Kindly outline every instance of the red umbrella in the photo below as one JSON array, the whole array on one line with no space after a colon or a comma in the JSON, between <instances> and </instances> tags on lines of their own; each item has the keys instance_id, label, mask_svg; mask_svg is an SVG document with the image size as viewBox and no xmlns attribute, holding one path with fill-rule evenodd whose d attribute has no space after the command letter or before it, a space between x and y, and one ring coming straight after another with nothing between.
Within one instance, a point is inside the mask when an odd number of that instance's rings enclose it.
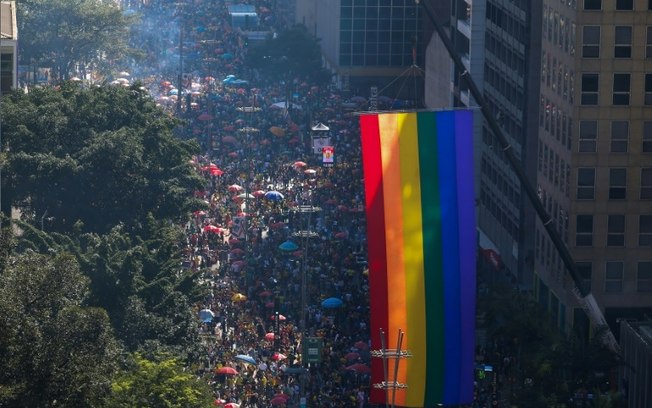
<instances>
[{"instance_id":1,"label":"red umbrella","mask_svg":"<svg viewBox=\"0 0 652 408\"><path fill-rule=\"evenodd\" d=\"M359 341L355 343L354 346L356 348L359 350L365 350L368 348L368 344L367 343L362 341Z\"/></svg>"},{"instance_id":2,"label":"red umbrella","mask_svg":"<svg viewBox=\"0 0 652 408\"><path fill-rule=\"evenodd\" d=\"M232 238L228 240L229 245L235 245L240 243L240 240L236 238Z\"/></svg>"},{"instance_id":3,"label":"red umbrella","mask_svg":"<svg viewBox=\"0 0 652 408\"><path fill-rule=\"evenodd\" d=\"M344 356L346 360L355 360L359 358L360 356L358 353L354 352L349 352Z\"/></svg>"},{"instance_id":4,"label":"red umbrella","mask_svg":"<svg viewBox=\"0 0 652 408\"><path fill-rule=\"evenodd\" d=\"M197 216L197 217L206 215L206 212L202 210L198 210L193 212L193 215Z\"/></svg>"},{"instance_id":5,"label":"red umbrella","mask_svg":"<svg viewBox=\"0 0 652 408\"><path fill-rule=\"evenodd\" d=\"M205 112L201 114L196 118L201 121L205 121L212 120L213 118L213 116Z\"/></svg>"},{"instance_id":6,"label":"red umbrella","mask_svg":"<svg viewBox=\"0 0 652 408\"><path fill-rule=\"evenodd\" d=\"M274 302L272 301L268 301L270 302L265 303L265 307L268 308L273 308L274 306Z\"/></svg>"},{"instance_id":7,"label":"red umbrella","mask_svg":"<svg viewBox=\"0 0 652 408\"><path fill-rule=\"evenodd\" d=\"M232 152L228 153L228 156L234 158L238 156L238 153L234 151L235 152Z\"/></svg>"},{"instance_id":8,"label":"red umbrella","mask_svg":"<svg viewBox=\"0 0 652 408\"><path fill-rule=\"evenodd\" d=\"M204 232L219 232L217 231L221 228L213 225L208 224L210 225L205 225L203 228Z\"/></svg>"},{"instance_id":9,"label":"red umbrella","mask_svg":"<svg viewBox=\"0 0 652 408\"><path fill-rule=\"evenodd\" d=\"M345 368L347 370L355 371L357 373L370 373L372 369L368 366L364 364L360 363L356 363Z\"/></svg>"},{"instance_id":10,"label":"red umbrella","mask_svg":"<svg viewBox=\"0 0 652 408\"><path fill-rule=\"evenodd\" d=\"M279 321L285 321L286 319L286 317L284 315L280 314L278 316ZM275 320L275 316L273 314L271 317L270 315L270 320Z\"/></svg>"},{"instance_id":11,"label":"red umbrella","mask_svg":"<svg viewBox=\"0 0 652 408\"><path fill-rule=\"evenodd\" d=\"M217 374L228 375L236 375L239 373L238 372L235 368L226 366L225 367L221 367L219 368L215 371Z\"/></svg>"},{"instance_id":12,"label":"red umbrella","mask_svg":"<svg viewBox=\"0 0 652 408\"><path fill-rule=\"evenodd\" d=\"M238 212L236 215L239 217L246 217L249 215L245 212Z\"/></svg>"},{"instance_id":13,"label":"red umbrella","mask_svg":"<svg viewBox=\"0 0 652 408\"><path fill-rule=\"evenodd\" d=\"M348 236L348 232L344 231L333 234L335 235L334 236L334 237L340 239L346 238Z\"/></svg>"},{"instance_id":14,"label":"red umbrella","mask_svg":"<svg viewBox=\"0 0 652 408\"><path fill-rule=\"evenodd\" d=\"M236 184L234 184L229 186L228 187L228 191L231 192L238 192L244 190L244 188L243 187Z\"/></svg>"},{"instance_id":15,"label":"red umbrella","mask_svg":"<svg viewBox=\"0 0 652 408\"><path fill-rule=\"evenodd\" d=\"M233 144L237 143L237 139L233 136L227 135L222 138L222 140L224 143L228 143Z\"/></svg>"},{"instance_id":16,"label":"red umbrella","mask_svg":"<svg viewBox=\"0 0 652 408\"><path fill-rule=\"evenodd\" d=\"M270 341L274 340L275 336L276 335L272 332L268 332L270 333L266 333L264 337L265 337L265 339Z\"/></svg>"},{"instance_id":17,"label":"red umbrella","mask_svg":"<svg viewBox=\"0 0 652 408\"><path fill-rule=\"evenodd\" d=\"M272 359L276 361L278 361L283 360L287 358L287 356L283 354L278 352L274 352L272 356Z\"/></svg>"},{"instance_id":18,"label":"red umbrella","mask_svg":"<svg viewBox=\"0 0 652 408\"><path fill-rule=\"evenodd\" d=\"M273 398L282 398L286 400L286 401L290 399L291 397L287 394L282 393L278 393L274 395Z\"/></svg>"},{"instance_id":19,"label":"red umbrella","mask_svg":"<svg viewBox=\"0 0 652 408\"><path fill-rule=\"evenodd\" d=\"M239 248L235 248L230 251L230 253L233 255L240 255L244 254L245 251L243 249Z\"/></svg>"},{"instance_id":20,"label":"red umbrella","mask_svg":"<svg viewBox=\"0 0 652 408\"><path fill-rule=\"evenodd\" d=\"M261 190L257 190L253 192L252 191L252 195L255 197L260 197L264 195L265 193L265 191Z\"/></svg>"},{"instance_id":21,"label":"red umbrella","mask_svg":"<svg viewBox=\"0 0 652 408\"><path fill-rule=\"evenodd\" d=\"M302 168L307 166L307 163L306 163L302 161L297 161L292 165L296 168Z\"/></svg>"},{"instance_id":22,"label":"red umbrella","mask_svg":"<svg viewBox=\"0 0 652 408\"><path fill-rule=\"evenodd\" d=\"M259 292L259 296L264 297L270 296L273 294L269 291L264 291L260 293Z\"/></svg>"},{"instance_id":23,"label":"red umbrella","mask_svg":"<svg viewBox=\"0 0 652 408\"><path fill-rule=\"evenodd\" d=\"M275 397L270 400L270 404L278 406L283 405L284 405L288 402L287 401L285 398L281 397Z\"/></svg>"},{"instance_id":24,"label":"red umbrella","mask_svg":"<svg viewBox=\"0 0 652 408\"><path fill-rule=\"evenodd\" d=\"M225 404L223 408L240 408L240 405L236 403L232 402Z\"/></svg>"}]
</instances>

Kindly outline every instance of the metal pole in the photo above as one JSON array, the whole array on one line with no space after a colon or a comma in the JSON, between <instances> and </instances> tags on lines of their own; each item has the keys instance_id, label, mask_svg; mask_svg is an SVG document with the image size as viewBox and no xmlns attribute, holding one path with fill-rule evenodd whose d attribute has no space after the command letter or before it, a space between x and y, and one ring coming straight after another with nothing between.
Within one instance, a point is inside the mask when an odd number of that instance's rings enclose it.
<instances>
[{"instance_id":1,"label":"metal pole","mask_svg":"<svg viewBox=\"0 0 652 408\"><path fill-rule=\"evenodd\" d=\"M548 215L535 190L528 180L519 160L513 152L512 146L503 133L482 94L457 53L448 35L435 17L425 1L415 0L417 5L421 4L422 8L428 17L457 69L461 72L460 77L467 83L470 93L477 103L490 130L498 140L502 147L503 152L512 169L518 178L521 185L559 254L581 298L586 301L590 294L589 290L584 287L575 262L555 227L552 218ZM588 317L596 317L598 321L594 322L599 326L606 327L607 343L611 345L616 344L615 339L600 311L592 310Z\"/></svg>"}]
</instances>

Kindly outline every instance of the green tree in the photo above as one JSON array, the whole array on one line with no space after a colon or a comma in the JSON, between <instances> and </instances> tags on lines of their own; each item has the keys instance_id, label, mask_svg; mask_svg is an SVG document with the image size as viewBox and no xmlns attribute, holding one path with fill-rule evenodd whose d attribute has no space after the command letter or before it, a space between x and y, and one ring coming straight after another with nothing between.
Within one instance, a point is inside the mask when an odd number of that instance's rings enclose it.
<instances>
[{"instance_id":1,"label":"green tree","mask_svg":"<svg viewBox=\"0 0 652 408\"><path fill-rule=\"evenodd\" d=\"M116 370L115 359L119 350L107 315L102 309L90 307L83 304L88 292L88 281L80 272L73 256L64 254L39 255L29 251L25 254L10 257L8 265L0 276L0 377L0 406L50 407L56 405L82 407L96 406L108 394L111 377Z\"/></svg>"},{"instance_id":2,"label":"green tree","mask_svg":"<svg viewBox=\"0 0 652 408\"><path fill-rule=\"evenodd\" d=\"M245 62L251 68L256 69L273 80L283 80L288 81L295 78L304 79L310 78L311 82L317 84L327 83L331 77L330 73L322 67L320 42L312 36L303 25L296 25L288 29L280 32L274 37L267 38L264 42L254 45L248 50Z\"/></svg>"},{"instance_id":3,"label":"green tree","mask_svg":"<svg viewBox=\"0 0 652 408\"><path fill-rule=\"evenodd\" d=\"M53 68L56 77L60 79L68 79L78 66L83 71L85 67L96 64L105 59L118 59L130 53L127 43L129 26L135 22L135 16L122 13L117 3L109 0L18 0L17 5L20 55L22 64L35 64L39 66Z\"/></svg>"},{"instance_id":4,"label":"green tree","mask_svg":"<svg viewBox=\"0 0 652 408\"><path fill-rule=\"evenodd\" d=\"M175 359L168 356L160 356L155 360L147 360L139 354L134 354L132 366L121 374L112 384L112 394L106 405L111 408L147 408L151 407L188 408L207 408L212 406L212 394L207 382L184 370L182 365Z\"/></svg>"},{"instance_id":5,"label":"green tree","mask_svg":"<svg viewBox=\"0 0 652 408\"><path fill-rule=\"evenodd\" d=\"M84 232L106 233L120 223L131 229L137 228L149 213L158 219L175 219L205 205L191 195L192 191L203 188L204 180L189 164L190 157L200 151L194 141L181 141L172 133L178 122L166 115L138 85L128 88L105 86L86 89L69 82L58 88L33 89L28 95L16 92L4 98L0 119L3 124L3 142L11 151L4 157L5 168L2 187L3 208L7 209L9 204L20 209L33 223L58 232L69 232L79 228Z\"/></svg>"}]
</instances>

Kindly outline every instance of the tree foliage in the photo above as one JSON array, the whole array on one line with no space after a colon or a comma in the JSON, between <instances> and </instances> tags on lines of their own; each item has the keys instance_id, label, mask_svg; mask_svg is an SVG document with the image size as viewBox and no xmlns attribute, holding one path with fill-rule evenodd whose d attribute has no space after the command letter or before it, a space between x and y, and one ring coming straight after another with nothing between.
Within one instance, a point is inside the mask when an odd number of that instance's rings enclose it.
<instances>
[{"instance_id":1,"label":"tree foliage","mask_svg":"<svg viewBox=\"0 0 652 408\"><path fill-rule=\"evenodd\" d=\"M118 224L123 224L135 229L149 213L158 219L174 219L202 205L189 193L203 186L203 180L191 167L187 161L200 150L196 143L175 138L172 132L177 123L161 111L147 95L136 85L128 89L106 86L85 89L70 81L59 88L32 89L28 95L17 92L3 99L3 108L0 118L3 124L3 141L11 150L5 159L6 174L11 176L2 178L3 199L12 199L11 205L21 209L25 217L31 217L35 225L44 225L47 229L66 233L78 228L85 232L105 233Z\"/></svg>"},{"instance_id":2,"label":"tree foliage","mask_svg":"<svg viewBox=\"0 0 652 408\"><path fill-rule=\"evenodd\" d=\"M310 78L311 82L317 84L323 84L329 81L331 76L322 66L321 53L319 42L307 30L303 25L297 25L268 38L263 43L252 45L247 54L245 62L249 67L257 70L274 80L291 80L297 78L304 80Z\"/></svg>"},{"instance_id":3,"label":"tree foliage","mask_svg":"<svg viewBox=\"0 0 652 408\"><path fill-rule=\"evenodd\" d=\"M212 406L212 393L206 382L185 371L179 361L167 356L160 356L155 360L149 360L136 353L133 357L132 367L124 371L112 384L112 394L106 405L111 408L147 408L151 407L188 408L207 408Z\"/></svg>"},{"instance_id":4,"label":"tree foliage","mask_svg":"<svg viewBox=\"0 0 652 408\"><path fill-rule=\"evenodd\" d=\"M41 255L30 252L11 258L0 279L0 334L0 406L14 406L47 407L57 405L83 407L94 406L107 395L111 378L116 368L114 362L119 348L114 338L109 320L104 310L86 306L84 302L88 293L88 279L81 274L73 256L65 254Z\"/></svg>"},{"instance_id":5,"label":"tree foliage","mask_svg":"<svg viewBox=\"0 0 652 408\"><path fill-rule=\"evenodd\" d=\"M17 5L20 53L23 64L35 64L39 66L53 68L58 78L67 80L77 65L85 66L96 64L101 60L119 58L129 53L127 44L129 27L134 21L135 16L123 14L116 2L108 0L18 0Z\"/></svg>"}]
</instances>

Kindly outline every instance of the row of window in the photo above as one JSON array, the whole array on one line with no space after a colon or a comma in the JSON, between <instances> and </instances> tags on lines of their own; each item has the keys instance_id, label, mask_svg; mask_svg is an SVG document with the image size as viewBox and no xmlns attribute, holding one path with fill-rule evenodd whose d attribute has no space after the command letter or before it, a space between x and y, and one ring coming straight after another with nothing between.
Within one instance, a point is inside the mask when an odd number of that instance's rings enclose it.
<instances>
[{"instance_id":1,"label":"row of window","mask_svg":"<svg viewBox=\"0 0 652 408\"><path fill-rule=\"evenodd\" d=\"M629 106L631 103L631 86L632 74L628 73L614 73L612 84L612 99L611 104L618 106ZM583 73L581 79L581 105L588 106L594 106L599 104L599 90L600 74L596 73ZM642 100L636 101L635 105L640 104L652 106L652 74L646 73L644 76L644 81L643 92L635 94L635 96L640 96Z\"/></svg>"},{"instance_id":2,"label":"row of window","mask_svg":"<svg viewBox=\"0 0 652 408\"><path fill-rule=\"evenodd\" d=\"M518 17L513 14L509 11L504 9L498 5L487 1L486 16L487 20L494 23L498 27L499 27L511 37L520 40L527 38L528 31L524 22Z\"/></svg>"},{"instance_id":3,"label":"row of window","mask_svg":"<svg viewBox=\"0 0 652 408\"><path fill-rule=\"evenodd\" d=\"M573 122L571 116L562 111L561 107L557 107L555 103L548 99L549 98L540 97L539 116L539 126L545 129L546 132L555 137L558 142L569 150L571 149L571 137Z\"/></svg>"},{"instance_id":4,"label":"row of window","mask_svg":"<svg viewBox=\"0 0 652 408\"><path fill-rule=\"evenodd\" d=\"M633 50L636 47L641 47L645 46L645 58L652 59L652 26L646 26L645 44L638 44L633 40L639 38L633 34L634 26L627 25L625 26L614 26L613 57L617 59L624 59L632 58ZM587 25L582 27L582 58L601 58L601 40L602 26Z\"/></svg>"},{"instance_id":5,"label":"row of window","mask_svg":"<svg viewBox=\"0 0 652 408\"><path fill-rule=\"evenodd\" d=\"M607 293L618 293L623 291L623 282L625 275L625 261L614 260L612 261L606 261L604 265L604 291ZM640 261L636 263L636 288L637 292L652 292L652 261ZM577 262L577 271L581 278L586 289L590 291L593 281L593 264L590 262Z\"/></svg>"},{"instance_id":6,"label":"row of window","mask_svg":"<svg viewBox=\"0 0 652 408\"><path fill-rule=\"evenodd\" d=\"M607 231L605 239L606 246L613 247L624 247L626 243L625 238L626 214L611 214L607 216ZM575 245L578 247L594 246L594 220L595 216L591 214L581 214L576 216L576 224ZM652 246L652 215L639 215L638 220L638 240L637 245L643 247L648 247ZM627 243L629 247L633 243Z\"/></svg>"},{"instance_id":7,"label":"row of window","mask_svg":"<svg viewBox=\"0 0 652 408\"><path fill-rule=\"evenodd\" d=\"M551 193L550 195L540 184L538 187L538 195L547 213L551 218L558 232L564 241L564 242L568 243L568 237L569 219L568 214ZM568 175L570 175L570 168L568 168Z\"/></svg>"},{"instance_id":8,"label":"row of window","mask_svg":"<svg viewBox=\"0 0 652 408\"><path fill-rule=\"evenodd\" d=\"M518 225L513 216L505 211L506 206L498 196L492 193L490 188L482 180L481 184L480 195L480 202L483 207L488 210L508 234L516 241L519 239L519 230Z\"/></svg>"},{"instance_id":9,"label":"row of window","mask_svg":"<svg viewBox=\"0 0 652 408\"><path fill-rule=\"evenodd\" d=\"M597 150L599 134L598 120L584 120L579 122L578 147L579 153L595 153ZM615 153L625 153L629 151L630 128L630 122L626 120L616 120L610 122L610 152ZM640 134L641 146L641 152L646 153L652 153L652 121L643 121L640 128L634 130L636 134Z\"/></svg>"},{"instance_id":10,"label":"row of window","mask_svg":"<svg viewBox=\"0 0 652 408\"><path fill-rule=\"evenodd\" d=\"M595 199L596 175L596 168L590 167L581 167L577 169L577 184L576 199L591 200ZM608 198L611 200L623 200L627 198L627 168L609 168ZM640 200L652 200L652 168L641 168L641 172L639 196Z\"/></svg>"},{"instance_id":11,"label":"row of window","mask_svg":"<svg viewBox=\"0 0 652 408\"><path fill-rule=\"evenodd\" d=\"M603 4L603 0L583 0L583 10L602 10ZM615 0L615 10L625 11L634 9L634 0ZM647 10L652 10L652 0L648 0Z\"/></svg>"},{"instance_id":12,"label":"row of window","mask_svg":"<svg viewBox=\"0 0 652 408\"><path fill-rule=\"evenodd\" d=\"M563 158L559 156L556 150L548 147L549 146L540 139L539 138L538 155L538 170L543 176L547 178L551 185L554 185L560 192L565 193L567 197L569 196L570 182L570 167Z\"/></svg>"},{"instance_id":13,"label":"row of window","mask_svg":"<svg viewBox=\"0 0 652 408\"><path fill-rule=\"evenodd\" d=\"M573 104L574 100L574 71L568 67L566 63L562 63L561 59L558 61L556 57L543 50L542 55L542 69L541 82L561 96L563 100Z\"/></svg>"},{"instance_id":14,"label":"row of window","mask_svg":"<svg viewBox=\"0 0 652 408\"><path fill-rule=\"evenodd\" d=\"M576 26L574 22L567 17L565 17L551 7L544 6L543 10L542 33L542 38L562 49L567 53L571 55L575 55L575 38Z\"/></svg>"}]
</instances>

